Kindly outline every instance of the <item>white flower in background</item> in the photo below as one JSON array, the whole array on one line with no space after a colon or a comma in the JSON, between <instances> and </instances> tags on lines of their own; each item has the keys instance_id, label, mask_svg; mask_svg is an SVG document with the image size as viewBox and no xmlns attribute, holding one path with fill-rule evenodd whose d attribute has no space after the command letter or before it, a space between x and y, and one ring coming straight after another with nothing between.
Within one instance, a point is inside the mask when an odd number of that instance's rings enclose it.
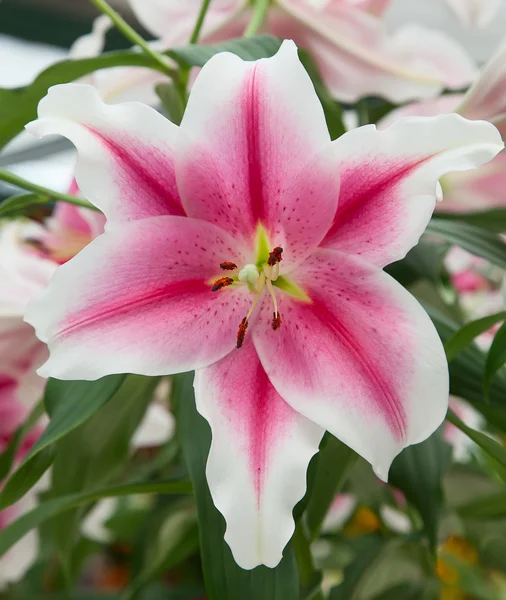
<instances>
[{"instance_id":1,"label":"white flower in background","mask_svg":"<svg viewBox=\"0 0 506 600\"><path fill-rule=\"evenodd\" d=\"M503 4L505 0L445 0L465 26L483 28L491 22Z\"/></svg>"}]
</instances>

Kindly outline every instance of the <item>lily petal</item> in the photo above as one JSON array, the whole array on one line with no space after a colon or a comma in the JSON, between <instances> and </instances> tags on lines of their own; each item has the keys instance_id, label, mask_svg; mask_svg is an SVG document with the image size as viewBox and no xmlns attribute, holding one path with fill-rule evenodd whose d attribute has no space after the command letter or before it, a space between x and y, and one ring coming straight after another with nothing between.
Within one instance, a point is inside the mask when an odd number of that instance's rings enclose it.
<instances>
[{"instance_id":1,"label":"lily petal","mask_svg":"<svg viewBox=\"0 0 506 600\"><path fill-rule=\"evenodd\" d=\"M252 333L261 362L278 393L296 410L329 431L370 462L378 476L386 482L391 461L404 447L425 440L443 421L448 407L448 369L442 344L430 319L416 300L392 278L381 270L355 257L331 250L320 249L297 270L297 283L305 289L312 302L301 302L284 295L277 296L283 325L273 333L269 319L259 318Z\"/></svg>"},{"instance_id":2,"label":"lily petal","mask_svg":"<svg viewBox=\"0 0 506 600\"><path fill-rule=\"evenodd\" d=\"M504 208L506 204L506 197L504 191L506 187L506 152L502 151L491 161L479 169L463 172L451 173L445 176L443 181L444 191L444 200L440 206L442 210L470 211L476 211L497 208Z\"/></svg>"},{"instance_id":3,"label":"lily petal","mask_svg":"<svg viewBox=\"0 0 506 600\"><path fill-rule=\"evenodd\" d=\"M300 46L310 50L332 95L341 101L351 103L370 95L381 96L395 103L435 96L445 88L462 87L471 83L475 75L475 65L464 49L454 41L443 34L417 27L416 31L427 35L419 35L410 43L408 30L399 30L393 37L386 34L382 20L362 10L348 2L333 2L319 9L311 6L306 0L278 0L279 10L272 10L268 24L270 31L279 37L295 39ZM423 42L425 37L435 43L445 58L438 53L436 58Z\"/></svg>"},{"instance_id":4,"label":"lily petal","mask_svg":"<svg viewBox=\"0 0 506 600\"><path fill-rule=\"evenodd\" d=\"M210 283L220 275L219 263L226 259L241 264L243 258L238 252L232 239L226 232L211 224L182 217L166 216L125 224L98 237L75 257L58 269L46 290L29 305L24 319L34 326L39 339L49 344L50 359L39 371L39 375L67 379L96 379L108 374L129 372L147 375L161 375L190 370L207 365L223 357L236 345L237 327L250 305L251 297L246 287L234 287L212 292Z\"/></svg>"},{"instance_id":5,"label":"lily petal","mask_svg":"<svg viewBox=\"0 0 506 600\"><path fill-rule=\"evenodd\" d=\"M408 104L395 109L390 112L377 123L378 129L385 129L401 118L412 117L433 117L442 114L448 114L456 111L456 108L464 98L464 94L446 94L437 98L424 100L422 101Z\"/></svg>"},{"instance_id":6,"label":"lily petal","mask_svg":"<svg viewBox=\"0 0 506 600\"><path fill-rule=\"evenodd\" d=\"M83 195L103 211L110 223L130 221L160 215L184 215L176 185L173 163L173 144L178 128L150 107L134 102L115 105L106 105L92 86L77 84L65 84L52 87L45 98L39 103L38 120L28 124L26 128L39 137L51 134L59 134L71 140L77 148L79 156L76 168L76 181Z\"/></svg>"},{"instance_id":7,"label":"lily petal","mask_svg":"<svg viewBox=\"0 0 506 600\"><path fill-rule=\"evenodd\" d=\"M464 25L471 27L484 27L491 22L494 17L501 7L503 0L446 0L448 4L452 9Z\"/></svg>"},{"instance_id":8,"label":"lily petal","mask_svg":"<svg viewBox=\"0 0 506 600\"><path fill-rule=\"evenodd\" d=\"M38 224L24 221L12 221L2 225L0 229L0 281L2 282L0 292L0 318L21 318L29 301L47 285L56 268L56 264L31 251L30 247L25 243L27 239L37 239L45 234L44 228Z\"/></svg>"},{"instance_id":9,"label":"lily petal","mask_svg":"<svg viewBox=\"0 0 506 600\"><path fill-rule=\"evenodd\" d=\"M379 131L372 125L350 131L334 142L340 157L338 161L341 174L341 190L338 209L331 227L322 245L360 256L364 259L380 267L402 258L417 243L431 216L436 202L436 186L440 177L448 172L473 169L492 159L504 146L496 128L487 122L466 120L454 113L430 118L408 118L400 120L387 129Z\"/></svg>"},{"instance_id":10,"label":"lily petal","mask_svg":"<svg viewBox=\"0 0 506 600\"><path fill-rule=\"evenodd\" d=\"M154 35L164 39L167 48L176 45L184 45L188 43L202 4L201 0L157 0L129 0L130 5L136 16L143 26ZM205 35L232 17L246 4L245 0L213 0L210 5L203 24L203 34Z\"/></svg>"},{"instance_id":11,"label":"lily petal","mask_svg":"<svg viewBox=\"0 0 506 600\"><path fill-rule=\"evenodd\" d=\"M217 54L203 68L194 85L182 123L176 158L176 173L183 204L188 215L218 224L250 245L259 222L265 227L273 245L285 247L284 266L305 256L322 240L337 205L339 181L323 111L310 79L298 58L296 45L286 40L273 58L248 63L229 53Z\"/></svg>"},{"instance_id":12,"label":"lily petal","mask_svg":"<svg viewBox=\"0 0 506 600\"><path fill-rule=\"evenodd\" d=\"M494 123L500 131L504 139L506 139L506 42L503 42L475 82L468 91L461 105L455 110L467 118L488 120Z\"/></svg>"},{"instance_id":13,"label":"lily petal","mask_svg":"<svg viewBox=\"0 0 506 600\"><path fill-rule=\"evenodd\" d=\"M233 352L219 362L196 372L195 389L197 409L211 425L212 441L206 471L207 479L214 503L225 518L227 525L225 538L239 567L251 569L261 564L274 568L282 558L282 551L294 532L293 508L305 493L307 467L312 456L317 452L324 430L293 410L274 389L261 365L252 343L248 342L240 351Z\"/></svg>"}]
</instances>

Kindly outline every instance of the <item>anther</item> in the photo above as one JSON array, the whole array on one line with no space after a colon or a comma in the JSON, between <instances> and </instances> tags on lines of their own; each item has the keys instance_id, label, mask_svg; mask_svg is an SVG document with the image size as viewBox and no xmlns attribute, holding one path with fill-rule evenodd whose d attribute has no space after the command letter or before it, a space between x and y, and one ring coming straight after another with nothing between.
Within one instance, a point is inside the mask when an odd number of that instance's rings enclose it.
<instances>
[{"instance_id":1,"label":"anther","mask_svg":"<svg viewBox=\"0 0 506 600\"><path fill-rule=\"evenodd\" d=\"M271 322L272 328L275 331L280 328L282 321L279 313L278 312L274 312L273 315L272 324Z\"/></svg>"},{"instance_id":2,"label":"anther","mask_svg":"<svg viewBox=\"0 0 506 600\"><path fill-rule=\"evenodd\" d=\"M226 261L227 262L224 262L220 263L220 267L222 270L231 271L232 271L238 268L236 264L235 263Z\"/></svg>"},{"instance_id":3,"label":"anther","mask_svg":"<svg viewBox=\"0 0 506 600\"><path fill-rule=\"evenodd\" d=\"M268 265L273 266L281 262L282 258L283 248L281 247L275 247L272 252L269 253L268 264Z\"/></svg>"},{"instance_id":4,"label":"anther","mask_svg":"<svg viewBox=\"0 0 506 600\"><path fill-rule=\"evenodd\" d=\"M234 283L233 279L229 277L223 277L216 280L211 288L213 292L217 291L221 289Z\"/></svg>"},{"instance_id":5,"label":"anther","mask_svg":"<svg viewBox=\"0 0 506 600\"><path fill-rule=\"evenodd\" d=\"M239 327L237 335L237 344L236 346L239 350L243 344L247 329L249 324L248 319L247 317L244 317Z\"/></svg>"}]
</instances>

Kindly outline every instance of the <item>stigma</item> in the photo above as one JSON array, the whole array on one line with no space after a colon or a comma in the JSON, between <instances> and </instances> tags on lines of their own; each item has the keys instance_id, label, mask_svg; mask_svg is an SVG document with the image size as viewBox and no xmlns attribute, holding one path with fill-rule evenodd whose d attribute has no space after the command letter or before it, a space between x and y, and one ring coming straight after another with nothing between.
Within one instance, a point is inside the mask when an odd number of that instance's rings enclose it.
<instances>
[{"instance_id":1,"label":"stigma","mask_svg":"<svg viewBox=\"0 0 506 600\"><path fill-rule=\"evenodd\" d=\"M259 266L254 264L247 264L240 268L234 263L227 261L220 263L220 268L229 272L227 277L221 277L214 282L211 289L215 292L231 285L247 285L253 296L252 304L248 312L241 322L238 329L236 347L241 348L244 342L249 323L249 319L263 295L266 288L272 300L273 308L273 317L271 323L272 330L277 331L281 326L282 322L278 307L277 300L273 284L279 277L279 267L282 260L283 248L277 246L269 254L267 261Z\"/></svg>"}]
</instances>

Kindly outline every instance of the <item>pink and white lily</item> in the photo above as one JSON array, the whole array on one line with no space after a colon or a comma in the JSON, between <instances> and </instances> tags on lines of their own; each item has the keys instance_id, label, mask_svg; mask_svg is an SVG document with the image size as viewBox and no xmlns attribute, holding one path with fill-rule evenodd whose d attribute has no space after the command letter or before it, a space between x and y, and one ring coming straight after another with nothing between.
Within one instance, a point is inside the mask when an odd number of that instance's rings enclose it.
<instances>
[{"instance_id":1,"label":"pink and white lily","mask_svg":"<svg viewBox=\"0 0 506 600\"><path fill-rule=\"evenodd\" d=\"M50 357L39 373L63 379L95 379L111 373L132 372L153 376L194 370L197 408L210 424L213 437L206 473L214 502L227 521L226 539L239 566L276 565L294 529L292 508L305 492L307 466L326 428L368 460L381 478L386 480L391 461L405 446L422 441L440 425L447 411L448 373L442 345L432 323L415 299L381 269L404 256L418 241L435 207L437 181L445 172L473 168L491 159L504 147L497 131L490 123L468 121L457 115L403 120L382 132L371 126L355 129L331 143L322 109L293 42L285 41L275 57L248 63L226 52L209 60L196 80L180 129L147 106L136 103L105 105L92 87L72 84L53 87L39 105L39 119L26 127L36 135L59 134L67 137L78 147L77 182L84 195L104 212L108 220L106 231L55 273L47 290L27 308L26 319L49 346Z\"/></svg>"},{"instance_id":2,"label":"pink and white lily","mask_svg":"<svg viewBox=\"0 0 506 600\"><path fill-rule=\"evenodd\" d=\"M471 84L476 74L475 65L465 50L457 43L443 33L413 24L403 27L390 36L385 30L382 16L390 0L278 0L270 6L262 31L281 37L293 39L301 47L309 50L316 62L327 86L336 99L350 103L369 95L382 96L395 103L435 96L445 89L460 89ZM201 6L201 0L130 0L130 4L141 23L152 33L160 38L160 46L167 48L187 45ZM201 43L214 43L242 35L251 17L251 5L244 0L213 0L207 12L202 31Z\"/></svg>"}]
</instances>

